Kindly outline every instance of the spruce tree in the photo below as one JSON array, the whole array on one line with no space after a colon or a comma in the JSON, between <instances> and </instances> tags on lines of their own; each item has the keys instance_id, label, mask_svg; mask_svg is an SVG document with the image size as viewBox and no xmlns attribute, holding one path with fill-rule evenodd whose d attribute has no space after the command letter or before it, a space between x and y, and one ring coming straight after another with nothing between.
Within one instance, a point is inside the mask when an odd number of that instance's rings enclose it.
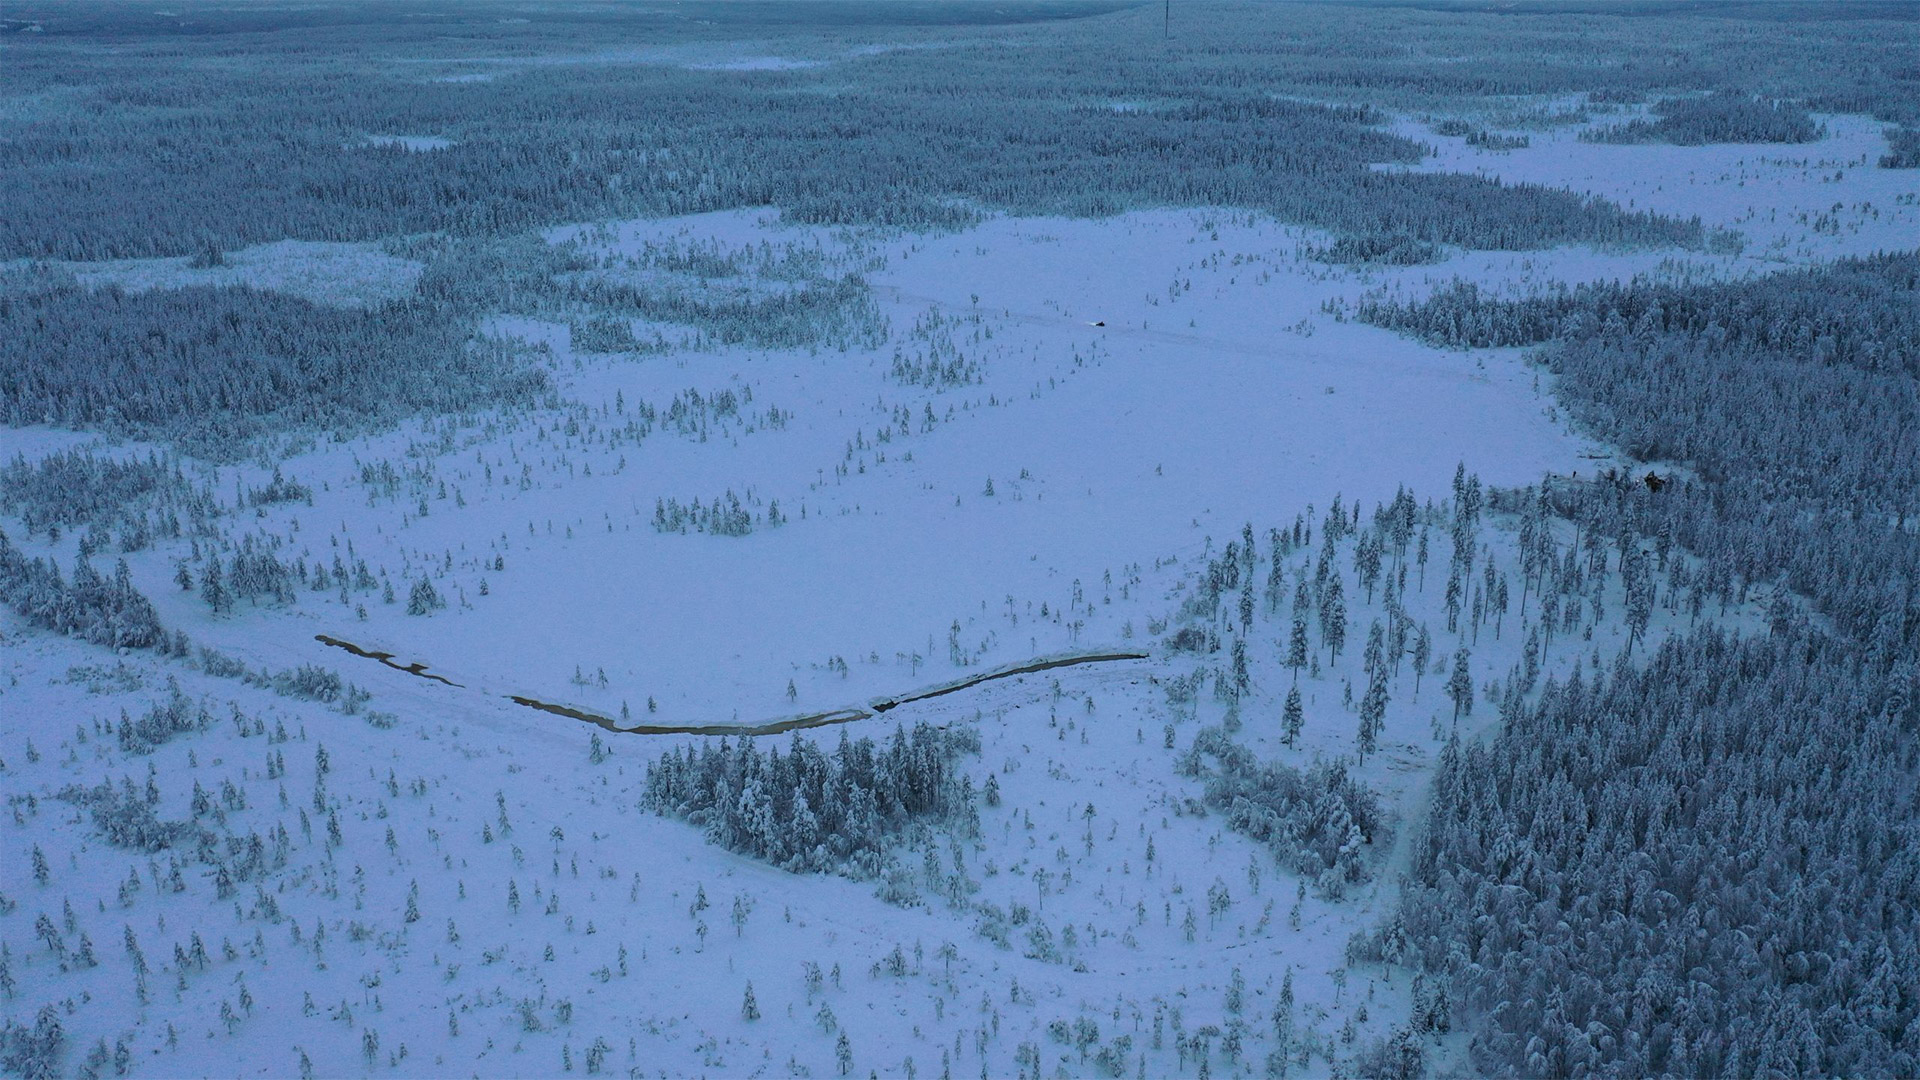
<instances>
[{"instance_id":1,"label":"spruce tree","mask_svg":"<svg viewBox=\"0 0 1920 1080\"><path fill-rule=\"evenodd\" d=\"M225 583L221 563L217 556L210 559L207 569L203 572L201 593L202 597L216 615L231 610L232 596Z\"/></svg>"},{"instance_id":2,"label":"spruce tree","mask_svg":"<svg viewBox=\"0 0 1920 1080\"><path fill-rule=\"evenodd\" d=\"M1309 661L1309 648L1306 618L1302 611L1296 610L1289 635L1286 664L1293 671L1293 678L1296 685L1300 671L1306 667Z\"/></svg>"},{"instance_id":3,"label":"spruce tree","mask_svg":"<svg viewBox=\"0 0 1920 1080\"><path fill-rule=\"evenodd\" d=\"M1456 721L1464 713L1470 714L1473 702L1473 685L1468 652L1464 647L1456 651L1453 669L1447 684L1447 691L1455 706L1454 717Z\"/></svg>"}]
</instances>

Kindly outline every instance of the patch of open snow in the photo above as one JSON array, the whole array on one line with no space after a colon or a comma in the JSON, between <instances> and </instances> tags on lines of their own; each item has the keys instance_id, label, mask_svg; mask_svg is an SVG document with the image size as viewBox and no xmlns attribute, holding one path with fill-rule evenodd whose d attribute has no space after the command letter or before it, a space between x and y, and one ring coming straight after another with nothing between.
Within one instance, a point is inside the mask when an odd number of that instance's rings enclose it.
<instances>
[{"instance_id":1,"label":"patch of open snow","mask_svg":"<svg viewBox=\"0 0 1920 1080\"><path fill-rule=\"evenodd\" d=\"M72 274L81 284L96 287L113 285L132 292L197 285L244 285L298 295L320 303L342 306L374 306L411 293L425 265L382 252L376 244L286 240L224 252L222 265L196 268L189 257L179 257L93 261L46 261L45 266Z\"/></svg>"},{"instance_id":2,"label":"patch of open snow","mask_svg":"<svg viewBox=\"0 0 1920 1080\"><path fill-rule=\"evenodd\" d=\"M719 61L692 63L681 65L691 70L714 71L781 71L810 69L824 66L824 61L775 56L751 56Z\"/></svg>"},{"instance_id":3,"label":"patch of open snow","mask_svg":"<svg viewBox=\"0 0 1920 1080\"><path fill-rule=\"evenodd\" d=\"M453 140L439 136L390 134L368 134L362 141L362 145L381 146L395 146L411 151L420 152L446 149L456 145Z\"/></svg>"}]
</instances>

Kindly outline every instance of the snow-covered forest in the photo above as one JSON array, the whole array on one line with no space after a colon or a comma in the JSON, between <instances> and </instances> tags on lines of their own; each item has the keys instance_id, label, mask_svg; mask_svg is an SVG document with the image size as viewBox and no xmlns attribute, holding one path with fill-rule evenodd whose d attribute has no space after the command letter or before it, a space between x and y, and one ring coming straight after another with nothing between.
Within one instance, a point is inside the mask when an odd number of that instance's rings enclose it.
<instances>
[{"instance_id":1,"label":"snow-covered forest","mask_svg":"<svg viewBox=\"0 0 1920 1080\"><path fill-rule=\"evenodd\" d=\"M819 2L244 4L12 0L0 14L0 1076L1524 1077L1920 1074L1920 26L1911 3Z\"/></svg>"}]
</instances>

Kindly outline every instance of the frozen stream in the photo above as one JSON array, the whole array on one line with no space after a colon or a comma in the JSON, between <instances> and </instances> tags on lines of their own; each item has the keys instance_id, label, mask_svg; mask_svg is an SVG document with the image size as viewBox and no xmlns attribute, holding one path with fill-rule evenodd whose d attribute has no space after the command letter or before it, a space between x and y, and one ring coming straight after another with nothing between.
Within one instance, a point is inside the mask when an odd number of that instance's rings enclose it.
<instances>
[{"instance_id":1,"label":"frozen stream","mask_svg":"<svg viewBox=\"0 0 1920 1080\"><path fill-rule=\"evenodd\" d=\"M866 706L781 718L756 724L636 725L623 727L610 717L525 696L509 694L505 696L518 705L591 723L613 733L647 735L768 735L868 719L907 704L948 695L1000 679L1082 665L1148 659L1147 652L1103 652L1051 657L998 668L969 677L925 688L906 695L875 700ZM426 663L399 664L390 653L370 649L321 633L315 640L362 658L375 660L395 670L458 688L465 688L440 675L428 672Z\"/></svg>"}]
</instances>

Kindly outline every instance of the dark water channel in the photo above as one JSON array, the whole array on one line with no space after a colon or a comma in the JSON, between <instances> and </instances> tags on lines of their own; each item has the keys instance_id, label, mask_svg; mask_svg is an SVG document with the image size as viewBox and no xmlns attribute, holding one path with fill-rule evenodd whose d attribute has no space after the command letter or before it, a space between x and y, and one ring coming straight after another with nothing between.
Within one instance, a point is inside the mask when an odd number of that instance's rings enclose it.
<instances>
[{"instance_id":1,"label":"dark water channel","mask_svg":"<svg viewBox=\"0 0 1920 1080\"><path fill-rule=\"evenodd\" d=\"M1149 655L1139 651L1064 656L1004 667L904 695L876 700L863 707L774 719L758 724L622 725L609 716L520 695L507 695L508 699L521 706L589 723L614 733L644 735L720 735L761 736L869 719L904 705L952 694L996 680L1082 665L1146 659ZM375 660L393 669L455 687L462 686L429 671L424 663L400 664L388 653L367 649L323 633L316 640L363 658Z\"/></svg>"}]
</instances>

